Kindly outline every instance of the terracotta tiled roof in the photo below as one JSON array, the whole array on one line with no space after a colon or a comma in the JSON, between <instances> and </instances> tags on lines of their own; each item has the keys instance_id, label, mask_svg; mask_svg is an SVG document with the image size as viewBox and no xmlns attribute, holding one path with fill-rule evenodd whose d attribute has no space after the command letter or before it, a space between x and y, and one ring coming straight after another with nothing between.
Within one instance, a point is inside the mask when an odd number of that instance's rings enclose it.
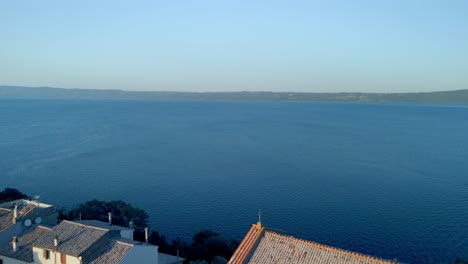
<instances>
[{"instance_id":1,"label":"terracotta tiled roof","mask_svg":"<svg viewBox=\"0 0 468 264\"><path fill-rule=\"evenodd\" d=\"M1 246L0 251L0 255L16 259L27 262L33 262L33 257L32 244L39 238L45 235L50 232L52 232L50 228L39 226L36 227L31 227L25 230L22 235L17 238L18 239L17 246L17 250L13 252L12 242L5 245Z\"/></svg>"},{"instance_id":2,"label":"terracotta tiled roof","mask_svg":"<svg viewBox=\"0 0 468 264\"><path fill-rule=\"evenodd\" d=\"M249 231L236 250L228 263L231 264L239 264L246 263L245 261L252 250L256 244L259 238L263 231L263 227L259 224L255 224L257 225L252 225L252 226Z\"/></svg>"},{"instance_id":3,"label":"terracotta tiled roof","mask_svg":"<svg viewBox=\"0 0 468 264\"><path fill-rule=\"evenodd\" d=\"M381 264L398 263L395 261L386 260L362 254L340 249L313 242L300 239L290 236L281 234L261 228L254 225L244 239L230 260L228 264L243 264L250 263L254 264L261 263L273 263L277 264L290 263L319 263L330 264L334 263L365 264Z\"/></svg>"}]
</instances>

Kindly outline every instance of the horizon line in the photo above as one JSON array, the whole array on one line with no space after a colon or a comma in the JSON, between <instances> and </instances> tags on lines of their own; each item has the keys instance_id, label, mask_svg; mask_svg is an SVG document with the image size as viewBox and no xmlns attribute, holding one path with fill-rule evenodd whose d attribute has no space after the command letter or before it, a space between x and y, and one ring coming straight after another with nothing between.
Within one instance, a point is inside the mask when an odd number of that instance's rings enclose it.
<instances>
[{"instance_id":1,"label":"horizon line","mask_svg":"<svg viewBox=\"0 0 468 264\"><path fill-rule=\"evenodd\" d=\"M29 89L42 88L57 89L70 90L78 90L109 91L130 92L143 93L150 92L179 93L200 93L198 94L207 93L226 93L224 94L233 93L281 93L304 94L402 94L429 93L448 92L452 92L468 90L468 88L462 89L445 90L427 91L421 91L399 92L362 92L358 91L346 92L325 92L285 91L258 90L250 90L228 91L194 91L172 90L130 90L110 88L109 89L103 88L80 88L45 86L30 86L10 85L0 85L0 89L2 87L29 88Z\"/></svg>"}]
</instances>

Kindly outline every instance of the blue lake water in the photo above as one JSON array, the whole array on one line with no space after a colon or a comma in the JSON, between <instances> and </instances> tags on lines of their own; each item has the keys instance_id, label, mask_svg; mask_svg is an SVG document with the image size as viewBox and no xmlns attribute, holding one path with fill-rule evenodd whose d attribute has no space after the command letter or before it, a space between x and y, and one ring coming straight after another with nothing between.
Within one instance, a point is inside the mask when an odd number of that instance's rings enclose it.
<instances>
[{"instance_id":1,"label":"blue lake water","mask_svg":"<svg viewBox=\"0 0 468 264\"><path fill-rule=\"evenodd\" d=\"M268 227L282 230L299 237L347 249L391 259L395 258L408 263L452 263L456 256L468 258L468 107L452 105L271 102L139 101L82 100L0 100L0 188L10 186L32 195L39 194L42 201L67 207L94 198L107 200L120 199L145 209L151 217L151 227L170 237L188 237L201 228L209 228L223 233L226 238L240 239L257 220L258 210L262 209L262 222Z\"/></svg>"}]
</instances>

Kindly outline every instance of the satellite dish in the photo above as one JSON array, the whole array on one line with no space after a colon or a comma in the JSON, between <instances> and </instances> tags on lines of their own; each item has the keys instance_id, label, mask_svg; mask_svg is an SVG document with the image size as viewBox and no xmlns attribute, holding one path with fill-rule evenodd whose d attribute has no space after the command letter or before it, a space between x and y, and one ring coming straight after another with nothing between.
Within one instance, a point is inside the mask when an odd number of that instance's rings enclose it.
<instances>
[{"instance_id":1,"label":"satellite dish","mask_svg":"<svg viewBox=\"0 0 468 264\"><path fill-rule=\"evenodd\" d=\"M28 227L29 226L33 223L32 222L30 219L26 219L24 222L24 225Z\"/></svg>"},{"instance_id":2,"label":"satellite dish","mask_svg":"<svg viewBox=\"0 0 468 264\"><path fill-rule=\"evenodd\" d=\"M42 222L42 218L41 217L37 217L35 220L35 224L40 224Z\"/></svg>"}]
</instances>

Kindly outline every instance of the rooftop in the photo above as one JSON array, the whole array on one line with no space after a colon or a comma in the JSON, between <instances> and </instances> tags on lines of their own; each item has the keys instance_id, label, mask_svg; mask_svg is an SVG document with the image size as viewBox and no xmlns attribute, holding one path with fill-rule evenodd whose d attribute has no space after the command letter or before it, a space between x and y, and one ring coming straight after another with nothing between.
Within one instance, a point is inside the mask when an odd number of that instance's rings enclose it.
<instances>
[{"instance_id":1,"label":"rooftop","mask_svg":"<svg viewBox=\"0 0 468 264\"><path fill-rule=\"evenodd\" d=\"M111 225L107 222L100 221L96 220L79 220L73 222L81 224L88 226L111 230L133 230L132 228L119 226L115 225Z\"/></svg>"},{"instance_id":2,"label":"rooftop","mask_svg":"<svg viewBox=\"0 0 468 264\"><path fill-rule=\"evenodd\" d=\"M12 225L13 225L13 211L11 210L0 208L0 232L1 232L6 229Z\"/></svg>"},{"instance_id":3,"label":"rooftop","mask_svg":"<svg viewBox=\"0 0 468 264\"><path fill-rule=\"evenodd\" d=\"M266 229L259 224L253 225L229 261L228 264L265 263L274 263L278 264L287 263L322 263L326 264L339 263L362 264L383 264L398 263L395 261L386 260L325 245L296 238L292 236L282 234Z\"/></svg>"},{"instance_id":4,"label":"rooftop","mask_svg":"<svg viewBox=\"0 0 468 264\"><path fill-rule=\"evenodd\" d=\"M22 199L11 201L0 204L0 208L10 209L12 210L16 204L17 207L18 205L18 210L23 210L23 214L25 215L33 209L37 207L38 208L51 208L54 206L49 204L41 203L37 201Z\"/></svg>"},{"instance_id":5,"label":"rooftop","mask_svg":"<svg viewBox=\"0 0 468 264\"><path fill-rule=\"evenodd\" d=\"M55 225L57 221L50 220L55 218L51 216L56 213L55 207L51 205L23 199L18 199L20 200L16 200L0 204L0 232L13 224L13 212L17 206L17 217L16 221L23 221L28 219L34 221L39 224L43 221L42 216L49 221L41 223L44 225ZM9 211L11 216L5 216Z\"/></svg>"},{"instance_id":6,"label":"rooftop","mask_svg":"<svg viewBox=\"0 0 468 264\"><path fill-rule=\"evenodd\" d=\"M181 263L186 259L179 257L162 253L158 253L158 263L161 264L172 264Z\"/></svg>"},{"instance_id":7,"label":"rooftop","mask_svg":"<svg viewBox=\"0 0 468 264\"><path fill-rule=\"evenodd\" d=\"M107 234L108 230L65 220L53 228L51 232L40 238L34 243L34 246L49 249L54 249L54 237L58 236L58 245L56 250L73 256L79 256L102 237Z\"/></svg>"},{"instance_id":8,"label":"rooftop","mask_svg":"<svg viewBox=\"0 0 468 264\"><path fill-rule=\"evenodd\" d=\"M9 243L0 247L0 255L28 262L33 262L33 257L32 244L39 238L51 232L50 228L39 226L36 227L31 227L25 230L22 235L17 238L18 239L17 246L17 250L13 252L12 242Z\"/></svg>"},{"instance_id":9,"label":"rooftop","mask_svg":"<svg viewBox=\"0 0 468 264\"><path fill-rule=\"evenodd\" d=\"M101 247L100 250L95 252L90 258L90 264L108 264L119 263L125 256L133 247L134 243L126 241L114 240L109 239L106 244Z\"/></svg>"}]
</instances>

